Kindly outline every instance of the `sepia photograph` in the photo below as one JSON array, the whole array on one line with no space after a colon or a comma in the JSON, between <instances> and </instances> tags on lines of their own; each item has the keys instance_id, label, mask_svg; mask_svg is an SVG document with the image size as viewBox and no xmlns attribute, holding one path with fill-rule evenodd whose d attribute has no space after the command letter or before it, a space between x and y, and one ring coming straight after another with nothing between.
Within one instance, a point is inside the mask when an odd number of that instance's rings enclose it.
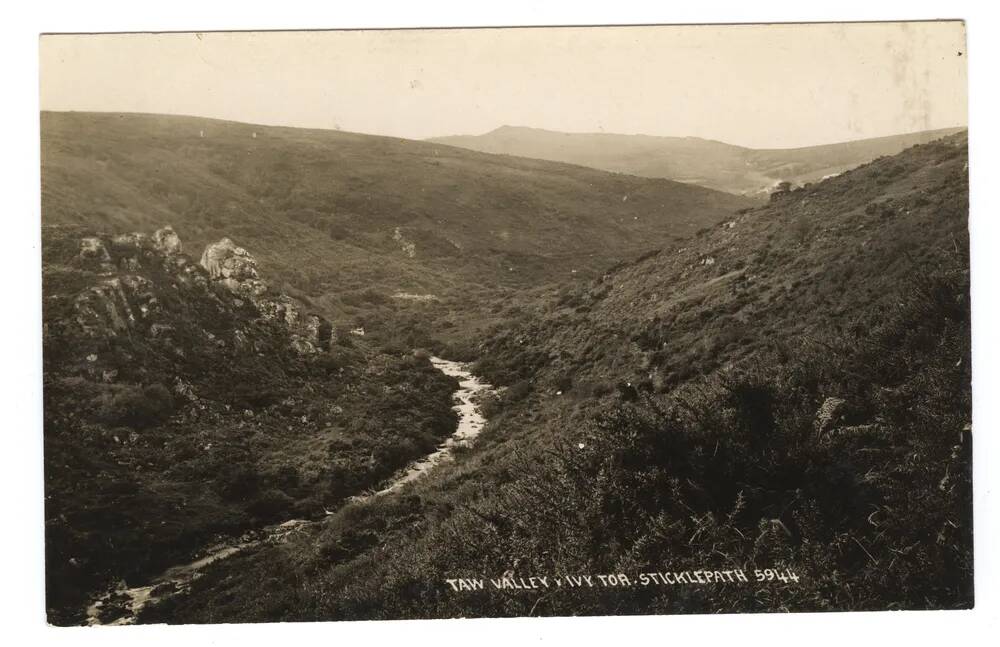
<instances>
[{"instance_id":1,"label":"sepia photograph","mask_svg":"<svg viewBox=\"0 0 1000 647\"><path fill-rule=\"evenodd\" d=\"M956 20L880 22L98 33L47 33L39 37L40 164L45 611L50 625L67 626L973 609L974 605L972 372L966 23Z\"/></svg>"}]
</instances>

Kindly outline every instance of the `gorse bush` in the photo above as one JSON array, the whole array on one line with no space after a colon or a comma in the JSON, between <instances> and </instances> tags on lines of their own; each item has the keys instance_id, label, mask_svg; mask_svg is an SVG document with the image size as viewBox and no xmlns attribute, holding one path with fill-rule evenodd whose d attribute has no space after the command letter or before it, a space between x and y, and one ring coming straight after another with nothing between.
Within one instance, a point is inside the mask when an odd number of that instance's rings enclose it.
<instances>
[{"instance_id":1,"label":"gorse bush","mask_svg":"<svg viewBox=\"0 0 1000 647\"><path fill-rule=\"evenodd\" d=\"M914 279L904 303L855 326L855 331L801 352L794 363L765 359L736 370L724 371L663 398L644 395L609 412L580 437L579 447L566 443L544 466L518 480L489 510L489 517L507 528L532 528L531 543L577 548L563 553L556 564L534 563L529 569L586 569L591 572L635 572L669 566L673 569L705 567L705 559L719 563L716 569L790 567L806 577L780 596L786 608L933 608L971 605L971 485L969 440L960 441L961 431L970 419L968 280L960 258L954 267ZM825 395L846 394L865 424L836 428L821 437L815 431L815 410ZM650 610L723 610L739 601L717 591L686 608L666 598L650 601ZM496 556L546 554L518 544L516 531L492 550ZM775 610L765 599L753 602L752 609ZM580 599L552 611L570 612ZM503 568L501 561L481 567Z\"/></svg>"}]
</instances>

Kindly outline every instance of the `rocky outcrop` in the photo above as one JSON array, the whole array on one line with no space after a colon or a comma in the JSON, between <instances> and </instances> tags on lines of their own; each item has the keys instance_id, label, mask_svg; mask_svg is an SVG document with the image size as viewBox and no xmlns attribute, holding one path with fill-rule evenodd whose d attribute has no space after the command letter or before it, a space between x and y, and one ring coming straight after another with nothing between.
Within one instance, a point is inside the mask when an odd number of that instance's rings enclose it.
<instances>
[{"instance_id":1,"label":"rocky outcrop","mask_svg":"<svg viewBox=\"0 0 1000 647\"><path fill-rule=\"evenodd\" d=\"M144 250L153 249L153 244L148 235L138 232L132 232L118 235L112 238L112 248L116 255L123 256L134 256L138 255Z\"/></svg>"},{"instance_id":2,"label":"rocky outcrop","mask_svg":"<svg viewBox=\"0 0 1000 647\"><path fill-rule=\"evenodd\" d=\"M319 315L315 314L310 314L307 318L306 323L307 337L310 342L319 349L323 351L328 351L332 342L333 328L329 322Z\"/></svg>"},{"instance_id":3,"label":"rocky outcrop","mask_svg":"<svg viewBox=\"0 0 1000 647\"><path fill-rule=\"evenodd\" d=\"M80 240L80 247L79 258L83 265L88 269L104 273L110 272L114 270L114 266L111 262L111 257L105 245L103 240L97 237L86 237Z\"/></svg>"},{"instance_id":4,"label":"rocky outcrop","mask_svg":"<svg viewBox=\"0 0 1000 647\"><path fill-rule=\"evenodd\" d=\"M312 314L304 318L293 300L289 296L271 291L267 283L260 278L257 261L246 249L237 245L229 238L225 238L208 245L202 255L200 264L208 273L210 280L217 282L239 298L249 300L265 320L278 321L289 327L292 334L292 348L301 354L310 354L329 350L332 326L319 315Z\"/></svg>"},{"instance_id":5,"label":"rocky outcrop","mask_svg":"<svg viewBox=\"0 0 1000 647\"><path fill-rule=\"evenodd\" d=\"M168 272L180 272L190 265L187 257L182 254L182 244L176 233L169 225L156 231L152 236L138 232L127 233L114 236L110 242L111 254L117 264L118 269L125 272L134 273L157 266Z\"/></svg>"},{"instance_id":6,"label":"rocky outcrop","mask_svg":"<svg viewBox=\"0 0 1000 647\"><path fill-rule=\"evenodd\" d=\"M74 304L76 315L76 321L85 334L92 337L113 336L128 332L138 320L146 318L160 309L150 281L140 276L132 275L125 275L103 281L100 285L89 288L76 297Z\"/></svg>"},{"instance_id":7,"label":"rocky outcrop","mask_svg":"<svg viewBox=\"0 0 1000 647\"><path fill-rule=\"evenodd\" d=\"M143 267L141 258L144 253L153 249L153 244L147 235L140 233L131 233L115 236L112 240L112 250L119 259L119 269L132 273L140 271Z\"/></svg>"},{"instance_id":8,"label":"rocky outcrop","mask_svg":"<svg viewBox=\"0 0 1000 647\"><path fill-rule=\"evenodd\" d=\"M126 330L134 319L125 296L117 280L110 280L83 292L75 299L74 306L77 323L85 334L92 337L105 336L116 336Z\"/></svg>"},{"instance_id":9,"label":"rocky outcrop","mask_svg":"<svg viewBox=\"0 0 1000 647\"><path fill-rule=\"evenodd\" d=\"M168 255L178 254L182 253L182 244L178 236L172 228L168 225L156 231L153 236L154 245L157 250L162 253Z\"/></svg>"},{"instance_id":10,"label":"rocky outcrop","mask_svg":"<svg viewBox=\"0 0 1000 647\"><path fill-rule=\"evenodd\" d=\"M210 244L205 248L200 261L200 265L207 270L211 279L218 281L233 293L243 297L252 299L264 295L267 291L267 284L260 279L256 260L243 248L237 245L227 237L215 243Z\"/></svg>"},{"instance_id":11,"label":"rocky outcrop","mask_svg":"<svg viewBox=\"0 0 1000 647\"><path fill-rule=\"evenodd\" d=\"M301 354L309 354L317 352L329 352L333 338L333 327L326 319L317 314L312 313L305 317L301 326L294 328L292 347Z\"/></svg>"},{"instance_id":12,"label":"rocky outcrop","mask_svg":"<svg viewBox=\"0 0 1000 647\"><path fill-rule=\"evenodd\" d=\"M226 237L217 242L209 244L203 252L200 263L209 273L210 277L214 279L223 278L258 278L257 266L256 262L244 248L237 246L230 238Z\"/></svg>"},{"instance_id":13,"label":"rocky outcrop","mask_svg":"<svg viewBox=\"0 0 1000 647\"><path fill-rule=\"evenodd\" d=\"M329 351L332 335L332 325L317 313L302 314L294 299L273 290L260 278L256 261L248 251L226 238L207 246L198 265L182 253L182 243L174 230L168 226L158 230L151 236L141 233L128 233L112 237L88 236L80 240L78 258L80 265L103 276L99 282L73 297L73 322L89 338L114 337L137 334L166 343L177 331L173 318L158 316L164 312L157 293L169 290L169 302L181 293L186 304L203 298L210 309L244 308L251 304L258 314L245 320L246 326L232 332L231 345L238 350L258 353L260 337L252 330L256 321L270 322L287 327L291 347L301 355ZM220 347L230 343L205 332ZM229 299L212 285L220 286L233 295Z\"/></svg>"}]
</instances>

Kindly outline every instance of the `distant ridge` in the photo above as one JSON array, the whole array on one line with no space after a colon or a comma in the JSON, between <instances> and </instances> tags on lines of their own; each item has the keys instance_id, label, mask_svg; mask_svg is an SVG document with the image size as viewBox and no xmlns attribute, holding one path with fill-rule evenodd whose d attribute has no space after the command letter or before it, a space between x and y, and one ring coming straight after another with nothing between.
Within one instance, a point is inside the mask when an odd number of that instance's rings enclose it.
<instances>
[{"instance_id":1,"label":"distant ridge","mask_svg":"<svg viewBox=\"0 0 1000 647\"><path fill-rule=\"evenodd\" d=\"M664 141L695 141L721 145L734 148L740 148L746 150L753 150L747 147L731 144L718 140L694 136L681 136L651 135L639 133L626 134L622 133L610 133L598 131L575 132L563 131L526 126L504 124L480 136L482 137L495 134L542 133L567 137L581 136L615 138L624 137L640 139ZM461 136L445 136L434 138L429 138L428 141L437 141L449 139L453 137L481 137L474 135L465 135Z\"/></svg>"},{"instance_id":2,"label":"distant ridge","mask_svg":"<svg viewBox=\"0 0 1000 647\"><path fill-rule=\"evenodd\" d=\"M798 185L835 175L881 156L896 154L913 145L924 143L965 130L957 127L805 147L781 149L754 149L696 137L678 137L605 133L569 133L522 126L504 125L482 135L449 136L434 138L428 141L484 152L570 163L612 172L651 178L664 178L743 195L763 195L782 180Z\"/></svg>"}]
</instances>

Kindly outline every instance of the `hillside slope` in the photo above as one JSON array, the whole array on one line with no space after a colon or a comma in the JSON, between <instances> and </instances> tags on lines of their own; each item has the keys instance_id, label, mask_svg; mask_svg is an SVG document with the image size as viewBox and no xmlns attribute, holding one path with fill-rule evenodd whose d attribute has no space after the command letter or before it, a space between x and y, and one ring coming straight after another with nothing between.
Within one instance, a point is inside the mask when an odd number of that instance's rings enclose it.
<instances>
[{"instance_id":1,"label":"hillside slope","mask_svg":"<svg viewBox=\"0 0 1000 647\"><path fill-rule=\"evenodd\" d=\"M843 328L852 317L892 302L915 271L932 267L967 242L965 182L966 136L962 133L867 164L813 186L774 196L768 204L741 213L677 245L625 264L589 284L560 289L551 310L527 312L519 318L530 330L508 325L489 337L488 348L516 347L518 334L551 341L549 367L567 371L611 369L610 359L587 354L587 349L618 348L615 358L620 366L633 366L633 373L616 375L634 381L653 378L662 388L753 354L767 341L779 343L817 333L826 327Z\"/></svg>"},{"instance_id":2,"label":"hillside slope","mask_svg":"<svg viewBox=\"0 0 1000 647\"><path fill-rule=\"evenodd\" d=\"M210 567L188 596L149 610L144 621L202 622L540 615L968 608L972 605L971 414L967 159L965 134L960 134L885 158L807 188L789 192L685 242L615 268L588 285L555 289L548 299L502 303L506 323L484 338L478 370L505 390L487 406L490 421L475 446L454 464L378 505L349 505L308 535ZM494 589L487 579L579 576L615 575L616 585ZM697 585L666 584L661 574L696 573ZM453 589L446 582L458 578L488 582L484 588ZM746 584L724 576L738 571L749 578ZM254 595L265 581L267 596Z\"/></svg>"},{"instance_id":3,"label":"hillside slope","mask_svg":"<svg viewBox=\"0 0 1000 647\"><path fill-rule=\"evenodd\" d=\"M44 358L44 429L47 604L52 624L78 624L88 597L123 580L133 582L194 555L220 535L232 535L291 517L315 517L347 497L379 483L411 460L432 450L455 426L450 397L456 385L425 360L385 356L344 335L266 284L266 276L256 275L250 255L225 255L226 245L216 245L214 255L227 270L217 275L182 252L183 244L171 229L106 236L78 226L47 226L43 228Z\"/></svg>"},{"instance_id":4,"label":"hillside slope","mask_svg":"<svg viewBox=\"0 0 1000 647\"><path fill-rule=\"evenodd\" d=\"M319 304L343 311L350 306L343 300L372 289L384 297L398 292L431 293L470 286L531 285L547 280L589 276L609 264L714 223L749 203L727 194L667 181L627 177L558 163L493 156L430 143L331 131L259 126L192 117L98 113L42 113L42 220L47 224L79 224L111 232L153 229L169 222L184 240L200 247L225 235L255 253L265 273L313 296L326 296Z\"/></svg>"},{"instance_id":5,"label":"hillside slope","mask_svg":"<svg viewBox=\"0 0 1000 647\"><path fill-rule=\"evenodd\" d=\"M957 132L958 128L929 131L818 146L789 149L753 149L692 137L664 137L602 133L566 133L530 128L504 126L483 135L439 137L430 141L483 152L565 162L613 172L653 178L666 178L737 194L751 195L765 193L781 180L799 184L815 181L870 161L880 156L895 154L912 145L923 143Z\"/></svg>"}]
</instances>

